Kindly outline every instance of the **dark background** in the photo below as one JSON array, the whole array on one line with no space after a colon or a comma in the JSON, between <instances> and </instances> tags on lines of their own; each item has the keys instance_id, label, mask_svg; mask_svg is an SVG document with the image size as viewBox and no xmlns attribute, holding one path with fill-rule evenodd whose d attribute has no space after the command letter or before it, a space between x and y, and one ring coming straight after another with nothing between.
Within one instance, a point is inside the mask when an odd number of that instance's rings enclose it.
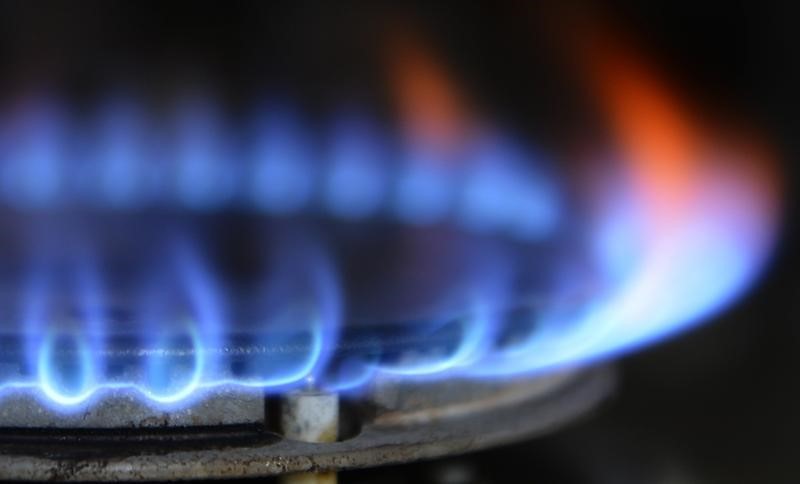
<instances>
[{"instance_id":1,"label":"dark background","mask_svg":"<svg viewBox=\"0 0 800 484\"><path fill-rule=\"evenodd\" d=\"M754 290L709 325L620 361L621 383L617 396L596 414L553 435L528 443L441 462L342 474L342 481L437 482L452 468L476 482L674 483L715 482L771 483L800 481L798 362L800 293L795 276L797 238L794 161L800 154L800 64L800 9L792 2L629 2L600 3L593 6L616 20L707 102L736 108L764 132L780 155L785 175L784 225L776 253L765 275ZM551 96L560 86L557 75L535 75L551 60L545 49L531 49L531 61L520 60L528 48L522 41L540 7L523 3L420 2L416 4L298 2L282 4L237 2L152 4L116 2L1 2L0 15L0 101L34 84L54 84L78 100L92 100L106 85L133 84L157 98L192 79L203 78L223 94L235 112L266 82L275 89L296 92L310 110L327 109L338 95L383 105L370 39L386 26L371 20L403 12L429 28L445 60L460 72L481 105L548 146L563 143L561 126L570 122L565 96Z\"/></svg>"}]
</instances>

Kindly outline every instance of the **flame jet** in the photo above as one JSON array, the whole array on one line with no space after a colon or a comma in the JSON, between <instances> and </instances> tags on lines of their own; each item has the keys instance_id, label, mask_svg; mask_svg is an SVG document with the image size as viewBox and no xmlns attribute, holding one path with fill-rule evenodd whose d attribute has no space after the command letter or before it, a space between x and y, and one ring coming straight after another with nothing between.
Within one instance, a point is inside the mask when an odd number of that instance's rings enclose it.
<instances>
[{"instance_id":1,"label":"flame jet","mask_svg":"<svg viewBox=\"0 0 800 484\"><path fill-rule=\"evenodd\" d=\"M774 161L754 143L735 142L689 109L645 61L625 49L610 35L596 35L596 30L584 29L577 49L581 72L611 130L614 162L591 170L604 174L593 180L584 194L590 211L586 243L596 272L586 277L598 278L599 286L588 299L566 310L562 301L586 281L569 280L554 291L551 304L534 312L535 321L527 338L489 352L484 345L475 345L468 335L481 331L465 331L464 343L447 360L449 373L458 368L467 375L492 377L526 374L589 362L623 353L675 333L712 316L736 299L757 277L770 253L777 227L779 198ZM482 123L460 101L464 97L427 53L409 52L409 42L397 57L397 101L412 140L421 140L428 145L469 146L468 139ZM478 324L489 324L485 318L472 318Z\"/></svg>"},{"instance_id":2,"label":"flame jet","mask_svg":"<svg viewBox=\"0 0 800 484\"><path fill-rule=\"evenodd\" d=\"M735 142L691 110L645 60L627 50L611 35L587 29L577 44L580 70L610 126L617 164L606 167L604 175L594 178L588 199L592 207L589 247L602 281L601 288L583 308L570 311L543 311L535 331L525 342L505 352L499 352L471 373L480 375L517 374L592 361L631 350L697 324L732 303L757 278L774 244L779 209L775 165L771 157L752 143Z\"/></svg>"}]
</instances>

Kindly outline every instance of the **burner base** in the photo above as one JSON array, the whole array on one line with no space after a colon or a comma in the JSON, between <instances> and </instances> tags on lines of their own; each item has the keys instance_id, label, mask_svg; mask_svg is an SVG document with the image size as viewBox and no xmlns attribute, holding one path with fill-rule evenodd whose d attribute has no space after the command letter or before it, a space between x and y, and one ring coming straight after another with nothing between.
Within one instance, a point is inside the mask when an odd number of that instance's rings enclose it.
<instances>
[{"instance_id":1,"label":"burner base","mask_svg":"<svg viewBox=\"0 0 800 484\"><path fill-rule=\"evenodd\" d=\"M31 394L21 394L4 397L0 409L0 432L5 428L18 428L113 429L123 429L153 427L177 427L227 425L258 423L264 423L264 399L262 395L225 390L219 390L188 407L171 410L159 410L143 403L128 392L121 391L108 394L87 408L68 411L56 411L44 405Z\"/></svg>"},{"instance_id":2,"label":"burner base","mask_svg":"<svg viewBox=\"0 0 800 484\"><path fill-rule=\"evenodd\" d=\"M139 432L99 431L60 432L56 437L46 431L10 432L0 436L0 479L98 481L123 480L162 480L247 477L356 468L406 462L468 452L512 442L549 432L594 408L610 394L614 386L614 373L606 366L573 373L547 376L532 379L501 382L454 381L416 384L386 382L376 387L373 393L342 412L345 440L327 444L307 443L283 438L259 425L177 429L153 429Z\"/></svg>"}]
</instances>

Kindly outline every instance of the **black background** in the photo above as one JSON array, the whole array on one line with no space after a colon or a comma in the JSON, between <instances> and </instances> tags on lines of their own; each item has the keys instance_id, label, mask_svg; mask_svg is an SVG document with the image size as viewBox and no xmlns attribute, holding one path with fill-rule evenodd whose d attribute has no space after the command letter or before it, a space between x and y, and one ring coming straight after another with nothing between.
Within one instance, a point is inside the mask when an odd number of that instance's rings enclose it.
<instances>
[{"instance_id":1,"label":"black background","mask_svg":"<svg viewBox=\"0 0 800 484\"><path fill-rule=\"evenodd\" d=\"M800 63L800 9L792 2L630 2L605 3L599 8L616 19L704 99L734 107L765 132L780 156L785 174L784 225L774 259L757 287L709 325L620 361L622 380L618 396L597 414L548 438L464 458L479 482L719 482L786 483L800 480L798 363L800 292L794 272L797 260L795 181L797 176L794 160L800 155ZM220 89L235 110L265 83L298 93L311 110L327 108L338 92L380 105L383 101L368 39L383 27L372 19L403 11L430 28L444 58L458 70L482 106L547 144L559 144L562 125L569 123L564 97L547 95L560 87L556 76L535 76L549 55L534 48L529 62L520 61L527 48L521 41L528 29L521 19L540 8L522 3L421 2L417 4L296 2L283 4L238 2L153 4L115 2L1 2L0 7L0 100L34 83L55 84L78 99L90 99L109 84L134 83L159 97L164 89L201 76ZM434 482L433 463L343 474L342 481ZM355 35L351 26L362 25Z\"/></svg>"}]
</instances>

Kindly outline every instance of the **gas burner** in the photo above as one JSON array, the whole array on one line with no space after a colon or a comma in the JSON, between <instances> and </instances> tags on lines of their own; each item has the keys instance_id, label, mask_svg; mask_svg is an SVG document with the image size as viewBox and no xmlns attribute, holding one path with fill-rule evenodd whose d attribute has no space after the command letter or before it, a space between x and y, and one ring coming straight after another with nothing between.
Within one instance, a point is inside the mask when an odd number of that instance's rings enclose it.
<instances>
[{"instance_id":1,"label":"gas burner","mask_svg":"<svg viewBox=\"0 0 800 484\"><path fill-rule=\"evenodd\" d=\"M111 399L86 413L66 419L56 418L46 423L36 409L21 410L24 402L14 402L16 428L4 428L0 434L0 478L18 480L117 481L124 480L165 480L267 476L280 474L314 472L316 479L328 472L426 459L488 448L549 432L596 407L613 389L613 373L606 367L579 372L567 372L531 379L497 382L461 380L411 384L400 381L379 381L358 399L341 399L334 394L302 389L275 399L250 398L222 393L211 395L208 400L177 413L155 412L145 417L127 402Z\"/></svg>"},{"instance_id":2,"label":"gas burner","mask_svg":"<svg viewBox=\"0 0 800 484\"><path fill-rule=\"evenodd\" d=\"M771 253L780 214L779 171L757 136L692 108L628 46L619 32L577 11L553 10L565 27L557 37L562 60L543 55L540 73L521 69L514 82L544 103L537 87L558 86L558 114L572 100L569 116L547 116L537 129L536 114L493 103L492 89L470 96L469 68L438 53L423 20L378 9L332 16L307 11L288 28L251 4L252 11L229 23L238 40L221 56L222 37L211 35L207 55L232 61L207 79L169 51L160 62L171 68L127 67L116 89L105 76L94 83L69 82L74 73L120 65L103 37L79 45L73 58L59 42L51 59L20 67L0 56L0 72L14 72L14 79L0 79L0 405L0 477L19 479L98 480L181 479L286 474L300 480L330 481L338 469L404 462L490 447L546 432L595 408L614 387L606 361L687 330L731 304L756 281ZM179 37L167 21L167 32L153 33L155 46ZM140 52L143 28L130 33L132 52ZM19 27L16 34L39 46L40 38ZM121 30L137 24L113 13ZM285 77L292 89L284 91L273 83ZM215 9L208 25L219 26Z\"/></svg>"}]
</instances>

